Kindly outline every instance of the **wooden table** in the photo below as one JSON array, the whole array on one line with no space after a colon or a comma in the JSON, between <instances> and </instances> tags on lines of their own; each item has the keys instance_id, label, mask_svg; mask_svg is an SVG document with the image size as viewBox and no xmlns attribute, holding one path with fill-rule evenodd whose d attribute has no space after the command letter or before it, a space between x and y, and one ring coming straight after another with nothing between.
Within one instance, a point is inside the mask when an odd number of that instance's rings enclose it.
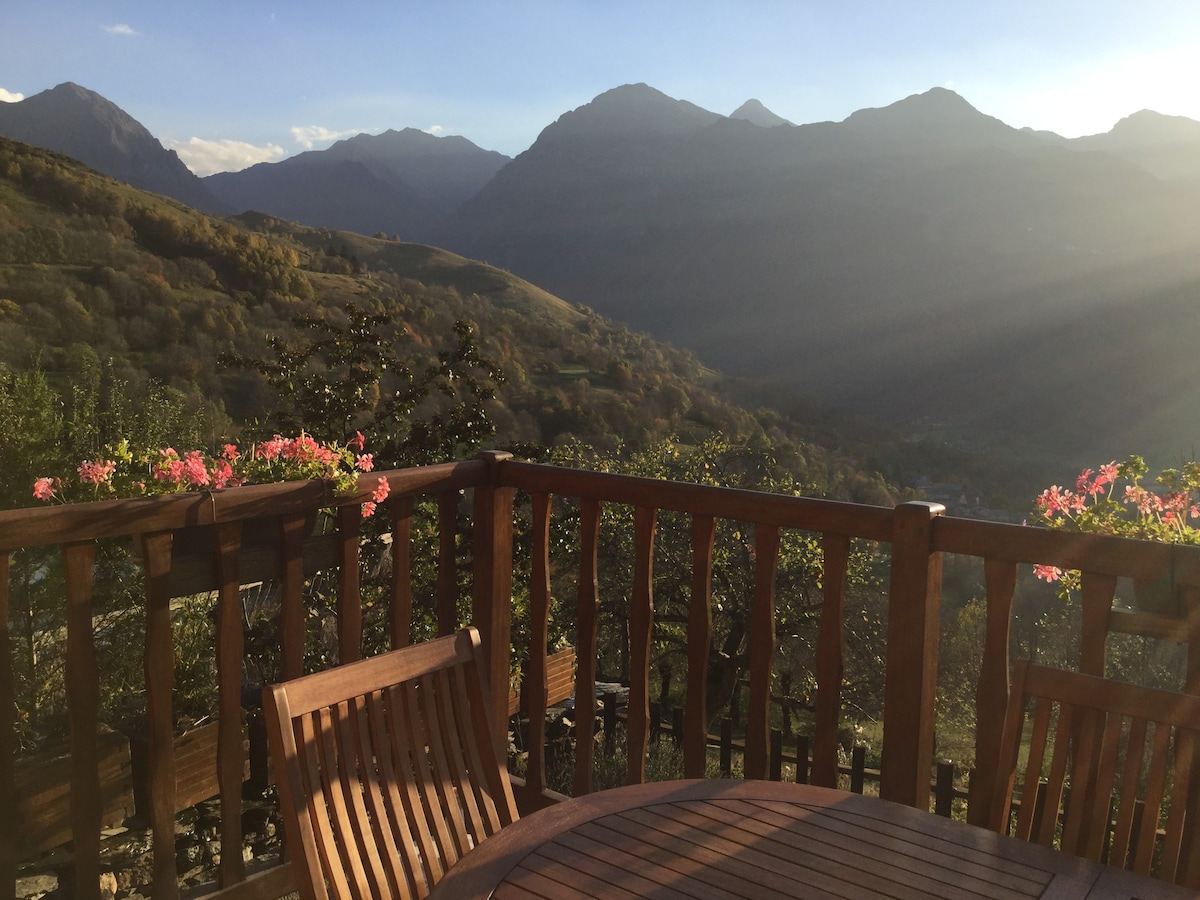
<instances>
[{"instance_id":1,"label":"wooden table","mask_svg":"<svg viewBox=\"0 0 1200 900\"><path fill-rule=\"evenodd\" d=\"M467 854L435 888L430 899L507 898L795 898L1023 898L1184 898L1198 894L896 804L819 787L762 781L704 780L651 783L599 792L542 810L504 829Z\"/></svg>"}]
</instances>

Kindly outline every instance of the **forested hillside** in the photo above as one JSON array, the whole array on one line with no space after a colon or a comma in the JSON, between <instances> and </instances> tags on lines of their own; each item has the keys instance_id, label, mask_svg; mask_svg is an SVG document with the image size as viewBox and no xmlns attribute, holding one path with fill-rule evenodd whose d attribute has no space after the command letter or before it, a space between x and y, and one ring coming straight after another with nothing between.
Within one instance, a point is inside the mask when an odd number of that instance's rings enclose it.
<instances>
[{"instance_id":1,"label":"forested hillside","mask_svg":"<svg viewBox=\"0 0 1200 900\"><path fill-rule=\"evenodd\" d=\"M800 427L774 412L750 413L731 403L731 383L699 365L695 358L556 298L506 272L429 247L309 228L258 215L223 221L106 178L63 156L0 139L0 358L10 399L16 372L43 372L69 425L83 402L101 411L74 452L117 439L134 415L160 404L183 413L176 418L211 445L229 435L254 433L296 418L298 405L275 388L301 382L339 390L354 378L361 358L310 352L322 340L356 348L386 347L389 352L360 409L344 409L341 422L299 422L309 429L343 428L322 438L340 441L371 422L389 397L442 364L473 369L482 387L475 395L487 427L472 433L484 444L538 456L554 445L583 444L603 454L636 453L673 439L676 447L693 447L713 435L787 468L806 491L887 504L893 495L881 478L860 473L838 454L806 440ZM10 416L0 440L0 453L14 465L47 467L49 458L22 459L22 426ZM412 415L426 419L465 401L439 390L417 402ZM295 378L272 381L262 373L289 365ZM474 447L436 444L447 452L473 452ZM9 490L4 504L30 502Z\"/></svg>"}]
</instances>

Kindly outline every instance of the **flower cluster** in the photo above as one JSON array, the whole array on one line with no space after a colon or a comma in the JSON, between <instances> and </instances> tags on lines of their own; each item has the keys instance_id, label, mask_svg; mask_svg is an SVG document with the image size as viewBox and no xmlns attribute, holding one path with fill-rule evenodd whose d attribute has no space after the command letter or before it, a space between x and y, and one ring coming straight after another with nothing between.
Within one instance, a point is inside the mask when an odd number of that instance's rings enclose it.
<instances>
[{"instance_id":1,"label":"flower cluster","mask_svg":"<svg viewBox=\"0 0 1200 900\"><path fill-rule=\"evenodd\" d=\"M1174 543L1200 543L1200 528L1187 523L1189 519L1200 518L1200 462L1189 462L1180 469L1165 469L1156 479L1162 490L1157 493L1144 487L1140 482L1148 470L1143 457L1131 456L1125 463L1110 462L1096 470L1084 469L1076 480L1074 490L1055 485L1042 492L1035 501L1034 517L1041 523L1055 529L1116 535ZM1057 566L1035 565L1035 575L1047 581L1056 581L1065 575ZM1123 480L1124 488L1117 489Z\"/></svg>"},{"instance_id":2,"label":"flower cluster","mask_svg":"<svg viewBox=\"0 0 1200 900\"><path fill-rule=\"evenodd\" d=\"M198 449L180 453L173 446L135 454L127 440L105 450L105 456L80 462L77 482L53 477L39 477L33 485L33 496L39 500L64 502L142 496L206 489L217 490L248 484L321 479L332 483L338 495L353 495L357 489L358 475L373 471L373 455L364 452L365 440L360 431L346 446L321 443L303 432L293 438L275 435L272 439L253 444L244 452L234 443L225 444L220 454L212 458ZM370 516L389 493L388 480L381 476L369 502L363 504L363 516Z\"/></svg>"}]
</instances>

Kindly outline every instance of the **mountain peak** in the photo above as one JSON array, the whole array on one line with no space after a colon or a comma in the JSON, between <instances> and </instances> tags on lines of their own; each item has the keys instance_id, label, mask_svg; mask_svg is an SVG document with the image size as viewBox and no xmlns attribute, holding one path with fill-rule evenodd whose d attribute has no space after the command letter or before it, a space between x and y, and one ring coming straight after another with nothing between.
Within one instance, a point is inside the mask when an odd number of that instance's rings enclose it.
<instances>
[{"instance_id":1,"label":"mountain peak","mask_svg":"<svg viewBox=\"0 0 1200 900\"><path fill-rule=\"evenodd\" d=\"M729 115L729 119L744 120L762 127L775 127L781 125L792 125L790 121L779 116L768 109L758 99L749 99Z\"/></svg>"},{"instance_id":2,"label":"mountain peak","mask_svg":"<svg viewBox=\"0 0 1200 900\"><path fill-rule=\"evenodd\" d=\"M585 135L600 133L608 135L645 133L666 134L678 134L687 133L714 123L724 117L686 101L674 99L644 83L622 85L600 94L589 103L563 115L542 133L576 134Z\"/></svg>"},{"instance_id":3,"label":"mountain peak","mask_svg":"<svg viewBox=\"0 0 1200 900\"><path fill-rule=\"evenodd\" d=\"M996 118L982 113L954 91L939 86L925 92L911 95L886 107L862 109L849 116L843 124L851 130L882 144L922 151L933 149L962 149L980 147L1025 147L1041 139L1034 135L1015 129Z\"/></svg>"},{"instance_id":4,"label":"mountain peak","mask_svg":"<svg viewBox=\"0 0 1200 900\"><path fill-rule=\"evenodd\" d=\"M1108 135L1124 144L1153 144L1187 142L1194 142L1200 139L1200 122L1183 116L1161 114L1153 110L1143 109L1118 121Z\"/></svg>"},{"instance_id":5,"label":"mountain peak","mask_svg":"<svg viewBox=\"0 0 1200 900\"><path fill-rule=\"evenodd\" d=\"M954 120L987 118L956 92L946 88L936 87L922 93L914 94L882 108L870 108L859 110L846 119L846 124L857 124L867 122L903 121L909 123L939 123Z\"/></svg>"},{"instance_id":6,"label":"mountain peak","mask_svg":"<svg viewBox=\"0 0 1200 900\"><path fill-rule=\"evenodd\" d=\"M200 209L212 212L227 212L173 152L165 149L145 127L108 99L73 82L65 82L15 103L0 104L0 134L39 147L68 155L103 173L143 189L169 195Z\"/></svg>"}]
</instances>

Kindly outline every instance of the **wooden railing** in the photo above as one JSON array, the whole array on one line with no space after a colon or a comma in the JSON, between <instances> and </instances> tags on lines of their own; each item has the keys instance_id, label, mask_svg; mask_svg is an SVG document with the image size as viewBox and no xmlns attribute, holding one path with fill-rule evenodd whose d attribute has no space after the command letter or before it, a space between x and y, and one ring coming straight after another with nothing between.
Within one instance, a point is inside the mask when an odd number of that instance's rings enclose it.
<instances>
[{"instance_id":1,"label":"wooden railing","mask_svg":"<svg viewBox=\"0 0 1200 900\"><path fill-rule=\"evenodd\" d=\"M979 820L1008 689L1009 633L1019 563L1042 563L1083 570L1083 671L1102 671L1109 632L1140 633L1189 643L1188 690L1200 687L1197 599L1200 595L1200 550L946 517L940 505L915 501L892 509L559 468L516 461L505 453L488 453L470 461L387 473L392 495L379 512L390 516L390 645L409 643L413 608L413 552L436 554L435 610L439 634L459 628L456 519L470 510L471 618L483 636L498 744L506 747L510 688L514 570L514 498L527 492L532 526L528 634L531 648L547 646L552 577L560 566L551 550L551 510L564 501L578 509L575 633L577 698L594 696L600 607L599 549L603 506L632 509L634 554L629 619L628 781L644 780L650 728L651 659L655 621L655 537L660 512L682 514L690 519L692 556L686 636L687 666L682 742L685 776L703 776L708 737L705 681L712 635L713 542L718 520L732 520L752 536L754 587L748 631L749 685L743 762L745 777L768 778L772 668L776 644L775 585L781 535L790 529L819 534L823 553L810 781L836 785L844 660L846 587L852 541L862 538L890 549L880 796L910 805L929 807L943 553L983 558L987 584L987 633L977 694L977 779L973 779L969 818ZM220 880L227 887L244 882L240 809L243 772L242 672L244 645L239 590L249 580L273 578L280 591L280 676L291 678L305 670L304 580L316 570L337 570L337 659L358 658L364 636L360 597L360 510L379 473L364 480L356 497L333 497L322 483L253 486L218 492L0 512L0 613L9 620L9 560L14 550L58 545L64 562L67 647L66 687L72 764L71 817L78 897L98 897L101 808L96 730L98 665L93 630L93 572L97 539L135 535L145 569L146 639L142 652L146 675L149 817L154 843L154 898L177 898L174 844L175 785L173 751L171 598L200 590L216 590L219 729L216 763L222 811ZM14 683L12 646L0 632L0 898L12 896L21 830L14 790ZM1190 613L1155 616L1112 609L1117 577L1149 579L1169 572ZM549 798L542 755L545 691L532 690L527 702L532 735L523 805L527 809ZM414 500L436 498L439 526L436 551L414 547L411 537ZM214 533L211 557L193 566L172 560L172 543L203 527ZM576 743L574 792L590 791L592 741ZM306 518L321 507L335 510L335 533L306 539ZM282 537L278 549L241 553L248 532L275 529ZM524 665L526 683L546 685L545 654L534 651Z\"/></svg>"}]
</instances>

